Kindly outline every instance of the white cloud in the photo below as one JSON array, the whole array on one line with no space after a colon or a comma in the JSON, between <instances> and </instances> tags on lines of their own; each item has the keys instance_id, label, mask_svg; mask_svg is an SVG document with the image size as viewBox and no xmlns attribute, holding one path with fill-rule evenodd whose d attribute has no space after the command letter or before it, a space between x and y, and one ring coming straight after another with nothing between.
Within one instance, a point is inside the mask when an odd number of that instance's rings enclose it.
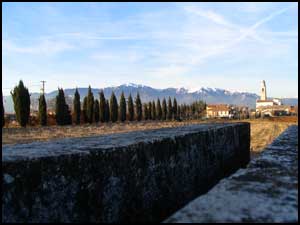
<instances>
[{"instance_id":1,"label":"white cloud","mask_svg":"<svg viewBox=\"0 0 300 225\"><path fill-rule=\"evenodd\" d=\"M4 53L11 53L32 54L51 55L56 54L65 51L74 49L76 47L66 42L60 41L44 40L39 42L34 45L25 46L21 46L12 41L8 40L2 40L2 44Z\"/></svg>"}]
</instances>

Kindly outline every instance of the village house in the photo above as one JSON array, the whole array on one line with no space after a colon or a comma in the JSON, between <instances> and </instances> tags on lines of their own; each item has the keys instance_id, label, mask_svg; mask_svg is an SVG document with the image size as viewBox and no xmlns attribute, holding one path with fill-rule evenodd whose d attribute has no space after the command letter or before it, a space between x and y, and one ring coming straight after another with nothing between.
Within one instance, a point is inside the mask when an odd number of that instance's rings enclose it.
<instances>
[{"instance_id":1,"label":"village house","mask_svg":"<svg viewBox=\"0 0 300 225\"><path fill-rule=\"evenodd\" d=\"M234 116L232 107L228 106L230 105L222 104L208 104L206 108L206 114L208 118L232 118Z\"/></svg>"},{"instance_id":2,"label":"village house","mask_svg":"<svg viewBox=\"0 0 300 225\"><path fill-rule=\"evenodd\" d=\"M244 119L249 118L250 112L249 113L249 108L245 106L240 106L224 104L208 104L206 108L206 114L207 118L220 118L239 119Z\"/></svg>"}]
</instances>

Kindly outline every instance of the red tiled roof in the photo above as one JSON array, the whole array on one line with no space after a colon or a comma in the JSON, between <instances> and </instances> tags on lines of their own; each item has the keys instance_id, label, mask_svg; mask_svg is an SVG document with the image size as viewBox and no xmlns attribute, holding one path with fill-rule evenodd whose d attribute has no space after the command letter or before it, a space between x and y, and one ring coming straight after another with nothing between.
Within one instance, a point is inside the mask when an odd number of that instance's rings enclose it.
<instances>
[{"instance_id":1,"label":"red tiled roof","mask_svg":"<svg viewBox=\"0 0 300 225\"><path fill-rule=\"evenodd\" d=\"M225 111L229 110L229 107L227 105L221 104L219 105L207 105L207 110L220 111Z\"/></svg>"}]
</instances>

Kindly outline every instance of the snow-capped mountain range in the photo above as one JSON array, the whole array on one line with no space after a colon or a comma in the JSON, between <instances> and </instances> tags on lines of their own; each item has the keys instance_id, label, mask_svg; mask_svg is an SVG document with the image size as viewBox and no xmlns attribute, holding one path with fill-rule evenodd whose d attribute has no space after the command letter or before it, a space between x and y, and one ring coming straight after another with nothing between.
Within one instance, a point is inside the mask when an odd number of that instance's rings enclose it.
<instances>
[{"instance_id":1,"label":"snow-capped mountain range","mask_svg":"<svg viewBox=\"0 0 300 225\"><path fill-rule=\"evenodd\" d=\"M255 108L255 102L259 97L256 93L240 92L230 92L230 91L218 88L205 88L203 87L198 90L194 91L184 88L174 88L158 89L143 85L139 84L128 83L119 86L107 87L103 88L104 94L106 98L109 98L113 90L118 99L120 97L122 90L127 98L131 92L133 99L134 99L138 91L139 92L142 102L146 102L154 100L166 98L166 100L169 96L173 99L175 96L179 104L185 103L188 104L192 102L197 100L201 100L205 101L210 104L220 104L222 103L227 104L231 104L247 106L251 108ZM4 96L4 102L5 112L14 112L13 108L13 104L11 96ZM49 108L53 107L53 103L58 91L56 90L45 94L45 95ZM65 89L64 92L67 99L67 104L72 104L72 99L75 92L75 88L71 89ZM31 93L31 98L32 106L35 110L38 108L38 101L39 93ZM282 100L283 104L298 105L298 98L286 98ZM89 88L78 88L79 93L82 101L87 94ZM94 97L99 99L99 93L101 89L97 88L92 88L92 90Z\"/></svg>"}]
</instances>

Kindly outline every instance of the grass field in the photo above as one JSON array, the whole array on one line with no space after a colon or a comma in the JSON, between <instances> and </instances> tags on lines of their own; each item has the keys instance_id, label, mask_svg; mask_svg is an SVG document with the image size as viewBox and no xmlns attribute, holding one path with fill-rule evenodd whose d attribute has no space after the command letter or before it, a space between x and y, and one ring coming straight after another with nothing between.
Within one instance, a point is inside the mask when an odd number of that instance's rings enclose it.
<instances>
[{"instance_id":1,"label":"grass field","mask_svg":"<svg viewBox=\"0 0 300 225\"><path fill-rule=\"evenodd\" d=\"M290 125L296 123L290 122L286 122L266 121L251 121L251 147L250 145L251 153L252 157L255 157L269 144Z\"/></svg>"},{"instance_id":2,"label":"grass field","mask_svg":"<svg viewBox=\"0 0 300 225\"><path fill-rule=\"evenodd\" d=\"M204 121L206 122L192 121L178 122L174 121L170 122L155 122L151 121L147 122L135 122L115 123L74 126L60 126L38 127L16 128L2 128L2 144L10 144L27 143L35 141L44 141L52 139L71 137L75 137L92 136L104 134L118 133L150 129L156 129L168 127L172 127L209 122L226 122L223 120L217 120L213 121ZM276 119L272 118L267 119L243 120L242 121L250 122L251 126L251 153L254 158L256 156L282 132L290 125L297 124L296 117L284 117ZM240 121L225 121L228 122L242 122Z\"/></svg>"}]
</instances>

